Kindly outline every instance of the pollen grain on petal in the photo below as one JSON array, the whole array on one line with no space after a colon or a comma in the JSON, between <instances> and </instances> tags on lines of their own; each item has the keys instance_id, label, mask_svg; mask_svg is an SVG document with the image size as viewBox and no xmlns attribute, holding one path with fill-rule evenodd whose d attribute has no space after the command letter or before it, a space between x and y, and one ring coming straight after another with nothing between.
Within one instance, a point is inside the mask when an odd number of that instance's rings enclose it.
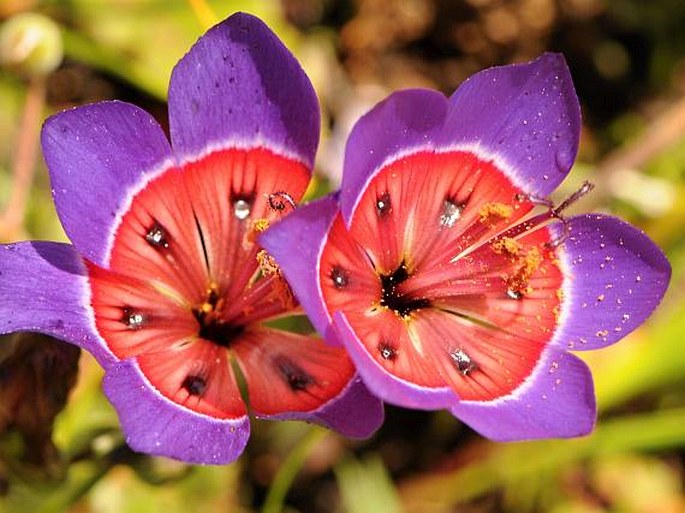
<instances>
[{"instance_id":1,"label":"pollen grain on petal","mask_svg":"<svg viewBox=\"0 0 685 513\"><path fill-rule=\"evenodd\" d=\"M507 219L512 216L514 209L509 205L499 202L488 202L479 211L480 222L486 225L490 226Z\"/></svg>"}]
</instances>

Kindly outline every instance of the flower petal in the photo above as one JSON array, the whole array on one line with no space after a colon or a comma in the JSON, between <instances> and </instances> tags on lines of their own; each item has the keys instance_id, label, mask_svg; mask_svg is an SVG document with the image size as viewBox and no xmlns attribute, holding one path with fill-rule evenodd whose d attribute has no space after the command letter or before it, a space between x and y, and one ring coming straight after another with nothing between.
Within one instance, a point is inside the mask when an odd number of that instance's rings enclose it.
<instances>
[{"instance_id":1,"label":"flower petal","mask_svg":"<svg viewBox=\"0 0 685 513\"><path fill-rule=\"evenodd\" d=\"M234 461L242 452L249 437L249 420L247 415L232 419L219 419L191 411L180 406L156 391L142 373L136 359L130 359L119 362L108 369L103 382L104 391L118 412L127 443L135 450L144 453L170 457L191 463L214 464L225 464Z\"/></svg>"},{"instance_id":2,"label":"flower petal","mask_svg":"<svg viewBox=\"0 0 685 513\"><path fill-rule=\"evenodd\" d=\"M57 243L32 241L0 246L0 326L0 334L18 331L30 331L44 333L69 342L89 351L105 368L116 359L95 331L89 305L86 268L80 256L73 246Z\"/></svg>"},{"instance_id":3,"label":"flower petal","mask_svg":"<svg viewBox=\"0 0 685 513\"><path fill-rule=\"evenodd\" d=\"M305 310L316 330L321 333L329 344L340 345L335 339L335 335L331 328L331 320L325 306L319 284L319 260L329 229L338 210L336 195L330 195L300 207L260 235L258 241L275 259L298 300Z\"/></svg>"},{"instance_id":4,"label":"flower petal","mask_svg":"<svg viewBox=\"0 0 685 513\"><path fill-rule=\"evenodd\" d=\"M360 196L366 189L366 185L383 165L409 152L413 149L431 148L440 131L444 128L444 123L447 112L447 100L442 94L435 91L419 89L414 89L396 92L381 102L359 120L350 133L346 147L340 198L341 208L344 219L349 223Z\"/></svg>"},{"instance_id":5,"label":"flower petal","mask_svg":"<svg viewBox=\"0 0 685 513\"><path fill-rule=\"evenodd\" d=\"M491 68L474 75L464 82L451 97L444 130L436 141L436 145L474 145L486 153L504 161L503 170L511 172L510 178L527 193L543 197L552 192L567 175L576 157L580 134L580 107L564 57L560 54L547 53L529 63Z\"/></svg>"},{"instance_id":6,"label":"flower petal","mask_svg":"<svg viewBox=\"0 0 685 513\"><path fill-rule=\"evenodd\" d=\"M580 129L580 109L568 69L562 56L557 54L546 54L530 63L491 68L471 77L448 99L436 92L425 90L406 90L395 93L372 109L353 128L346 148L340 207L348 224L356 205L368 182L380 168L401 157L420 150L466 150L502 169L516 187L531 195L546 196L565 178L576 156Z\"/></svg>"},{"instance_id":7,"label":"flower petal","mask_svg":"<svg viewBox=\"0 0 685 513\"><path fill-rule=\"evenodd\" d=\"M62 112L48 119L42 129L42 147L49 173L57 212L68 236L82 255L100 265L106 265L112 236L123 210L127 208L134 188L144 182L146 178L172 165L171 151L167 139L156 121L147 112L127 103L113 101L89 105Z\"/></svg>"},{"instance_id":8,"label":"flower petal","mask_svg":"<svg viewBox=\"0 0 685 513\"><path fill-rule=\"evenodd\" d=\"M435 383L420 385L406 380L395 375L382 366L379 360L373 358L362 341L360 341L345 314L337 311L332 319L338 336L343 342L363 381L374 394L383 400L401 406L419 409L437 409L451 406L458 402L458 398L448 386L440 386ZM412 359L412 363L422 363L415 355ZM410 344L403 344L403 348L410 349Z\"/></svg>"},{"instance_id":9,"label":"flower petal","mask_svg":"<svg viewBox=\"0 0 685 513\"><path fill-rule=\"evenodd\" d=\"M562 438L580 436L592 431L596 417L596 410L592 379L589 369L580 359L568 353L549 347L531 376L516 390L509 395L490 402L463 401L449 409L452 413L482 435L497 441L513 441L544 438Z\"/></svg>"},{"instance_id":10,"label":"flower petal","mask_svg":"<svg viewBox=\"0 0 685 513\"><path fill-rule=\"evenodd\" d=\"M232 146L242 147L267 146L298 158L311 168L319 137L319 112L317 99L311 84L294 57L270 29L256 17L239 12L209 30L177 65L172 74L169 92L169 110L171 139L175 151L182 161L192 160L209 151Z\"/></svg>"},{"instance_id":11,"label":"flower petal","mask_svg":"<svg viewBox=\"0 0 685 513\"><path fill-rule=\"evenodd\" d=\"M631 332L647 319L660 302L668 286L671 274L670 265L660 249L643 233L625 222L613 217L600 214L587 214L569 219L567 234L561 224L549 228L556 237L566 237L559 251L565 278L562 288L564 296L560 318L560 326L552 343L560 347L576 350L596 349L616 342Z\"/></svg>"},{"instance_id":12,"label":"flower petal","mask_svg":"<svg viewBox=\"0 0 685 513\"><path fill-rule=\"evenodd\" d=\"M320 423L347 436L355 438L366 438L378 429L383 419L383 410L381 402L371 395L359 380L352 364L343 349L329 346L318 338L267 328L253 328L241 336L239 341L235 343L234 350L247 384L251 407L257 418L301 420Z\"/></svg>"}]
</instances>

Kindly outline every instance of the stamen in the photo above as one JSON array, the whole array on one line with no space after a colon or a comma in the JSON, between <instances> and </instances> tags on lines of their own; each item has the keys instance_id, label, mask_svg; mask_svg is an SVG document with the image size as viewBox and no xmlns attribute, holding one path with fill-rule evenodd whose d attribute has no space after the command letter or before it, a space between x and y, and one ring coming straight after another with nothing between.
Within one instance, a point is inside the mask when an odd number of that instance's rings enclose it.
<instances>
[{"instance_id":1,"label":"stamen","mask_svg":"<svg viewBox=\"0 0 685 513\"><path fill-rule=\"evenodd\" d=\"M463 205L458 204L446 198L443 203L443 211L440 217L440 224L442 227L449 228L453 227L461 216L463 209Z\"/></svg>"},{"instance_id":2,"label":"stamen","mask_svg":"<svg viewBox=\"0 0 685 513\"><path fill-rule=\"evenodd\" d=\"M165 229L159 222L155 221L152 227L148 231L145 236L145 240L152 246L156 248L165 248L165 249L169 247L169 243L167 231Z\"/></svg>"},{"instance_id":3,"label":"stamen","mask_svg":"<svg viewBox=\"0 0 685 513\"><path fill-rule=\"evenodd\" d=\"M473 361L469 355L461 348L456 348L449 353L457 369L462 376L466 376L472 372L477 369L477 365Z\"/></svg>"},{"instance_id":4,"label":"stamen","mask_svg":"<svg viewBox=\"0 0 685 513\"><path fill-rule=\"evenodd\" d=\"M484 205L479 212L480 217L480 221L484 224L492 226L498 222L509 218L513 213L513 208L509 205L498 202L492 202Z\"/></svg>"},{"instance_id":5,"label":"stamen","mask_svg":"<svg viewBox=\"0 0 685 513\"><path fill-rule=\"evenodd\" d=\"M241 198L234 200L233 205L234 216L239 220L244 220L248 218L251 212L251 206L250 202L245 199Z\"/></svg>"},{"instance_id":6,"label":"stamen","mask_svg":"<svg viewBox=\"0 0 685 513\"><path fill-rule=\"evenodd\" d=\"M267 195L269 207L274 210L281 213L285 213L289 206L290 211L295 209L297 205L293 198L286 192L282 191L278 191Z\"/></svg>"},{"instance_id":7,"label":"stamen","mask_svg":"<svg viewBox=\"0 0 685 513\"><path fill-rule=\"evenodd\" d=\"M392 206L390 196L388 192L385 192L377 199L376 206L377 215L382 218L389 214L392 210Z\"/></svg>"}]
</instances>

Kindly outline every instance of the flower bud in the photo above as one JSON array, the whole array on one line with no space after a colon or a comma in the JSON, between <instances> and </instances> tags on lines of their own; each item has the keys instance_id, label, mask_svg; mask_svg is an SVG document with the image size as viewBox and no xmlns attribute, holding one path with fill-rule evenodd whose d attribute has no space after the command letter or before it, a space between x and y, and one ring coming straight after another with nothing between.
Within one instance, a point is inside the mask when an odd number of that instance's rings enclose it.
<instances>
[{"instance_id":1,"label":"flower bud","mask_svg":"<svg viewBox=\"0 0 685 513\"><path fill-rule=\"evenodd\" d=\"M6 21L0 28L0 65L13 69L27 76L44 76L56 69L63 59L63 49L62 38L57 24L49 18L41 14L26 12L14 16Z\"/></svg>"}]
</instances>

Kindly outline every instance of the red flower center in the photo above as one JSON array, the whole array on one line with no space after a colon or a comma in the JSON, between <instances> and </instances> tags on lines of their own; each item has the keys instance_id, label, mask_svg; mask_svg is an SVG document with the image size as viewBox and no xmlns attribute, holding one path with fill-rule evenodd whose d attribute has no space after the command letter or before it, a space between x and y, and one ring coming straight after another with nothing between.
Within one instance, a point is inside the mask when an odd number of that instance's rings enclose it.
<instances>
[{"instance_id":1,"label":"red flower center","mask_svg":"<svg viewBox=\"0 0 685 513\"><path fill-rule=\"evenodd\" d=\"M338 394L355 372L341 349L330 348L312 337L282 331L262 324L291 312L296 304L276 266L256 242L256 235L288 207L286 199L301 199L310 178L304 165L263 149L217 151L179 168L169 169L150 181L134 196L114 235L108 270L88 263L92 304L97 330L116 357L123 359L135 357L140 368L152 386L169 399L198 412L220 418L244 416L246 410L234 371L239 370L247 386L251 407L260 415L292 410L303 411L315 408L324 400Z\"/></svg>"},{"instance_id":2,"label":"red flower center","mask_svg":"<svg viewBox=\"0 0 685 513\"><path fill-rule=\"evenodd\" d=\"M491 400L511 392L530 374L555 327L562 299L560 292L563 277L558 265L549 230L537 222L525 224L534 206L495 164L467 151L437 153L425 151L409 155L386 166L372 179L357 205L348 229L339 215L334 222L322 254L320 272L321 289L329 312L344 311L354 332L379 365L398 378L429 388L450 387L464 400Z\"/></svg>"}]
</instances>

